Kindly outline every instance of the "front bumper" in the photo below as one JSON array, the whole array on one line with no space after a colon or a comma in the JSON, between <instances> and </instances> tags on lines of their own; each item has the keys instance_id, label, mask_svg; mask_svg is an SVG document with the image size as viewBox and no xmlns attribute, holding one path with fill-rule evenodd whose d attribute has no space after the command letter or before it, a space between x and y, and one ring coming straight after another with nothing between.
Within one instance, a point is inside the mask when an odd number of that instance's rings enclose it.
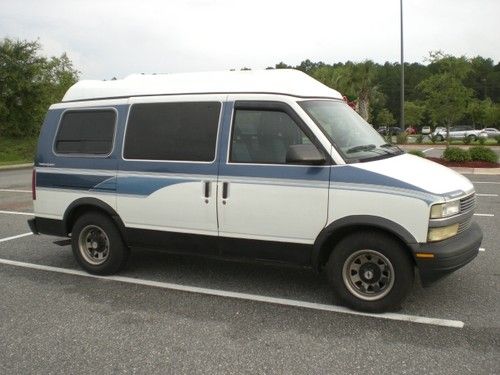
<instances>
[{"instance_id":1,"label":"front bumper","mask_svg":"<svg viewBox=\"0 0 500 375\"><path fill-rule=\"evenodd\" d=\"M472 223L469 229L449 239L443 241L428 243L422 243L412 249L414 253L422 284L426 286L464 266L471 261L477 256L483 236L481 229L477 223ZM434 258L421 259L416 257L416 253L422 253L433 254Z\"/></svg>"}]
</instances>

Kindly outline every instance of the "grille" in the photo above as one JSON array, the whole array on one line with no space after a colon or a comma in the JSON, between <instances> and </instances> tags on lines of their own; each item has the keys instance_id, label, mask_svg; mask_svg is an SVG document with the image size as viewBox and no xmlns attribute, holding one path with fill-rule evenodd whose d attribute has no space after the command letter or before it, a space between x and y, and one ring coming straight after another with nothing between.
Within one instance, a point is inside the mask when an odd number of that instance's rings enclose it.
<instances>
[{"instance_id":1,"label":"grille","mask_svg":"<svg viewBox=\"0 0 500 375\"><path fill-rule=\"evenodd\" d=\"M458 229L457 234L461 233L467 230L471 225L472 221L472 216L465 221L459 224L459 225Z\"/></svg>"},{"instance_id":2,"label":"grille","mask_svg":"<svg viewBox=\"0 0 500 375\"><path fill-rule=\"evenodd\" d=\"M474 210L475 206L475 194L472 194L468 196L461 199L460 200L460 212L463 213L472 210Z\"/></svg>"}]
</instances>

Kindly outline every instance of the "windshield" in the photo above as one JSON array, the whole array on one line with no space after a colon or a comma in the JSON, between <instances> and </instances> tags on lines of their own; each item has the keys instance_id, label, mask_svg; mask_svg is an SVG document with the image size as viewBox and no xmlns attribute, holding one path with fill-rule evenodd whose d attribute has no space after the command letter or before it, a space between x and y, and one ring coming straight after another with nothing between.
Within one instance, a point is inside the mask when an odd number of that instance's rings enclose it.
<instances>
[{"instance_id":1,"label":"windshield","mask_svg":"<svg viewBox=\"0 0 500 375\"><path fill-rule=\"evenodd\" d=\"M325 100L308 100L299 102L299 104L321 129L344 158L347 163L353 163L372 160L389 157L403 153L398 147L388 144L380 134L350 107L345 103L341 101Z\"/></svg>"}]
</instances>

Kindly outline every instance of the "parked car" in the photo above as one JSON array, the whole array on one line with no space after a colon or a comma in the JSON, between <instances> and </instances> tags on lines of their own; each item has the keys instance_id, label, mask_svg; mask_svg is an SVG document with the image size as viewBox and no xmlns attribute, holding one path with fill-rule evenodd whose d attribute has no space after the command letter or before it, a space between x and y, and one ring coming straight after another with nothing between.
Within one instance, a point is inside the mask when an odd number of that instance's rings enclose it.
<instances>
[{"instance_id":1,"label":"parked car","mask_svg":"<svg viewBox=\"0 0 500 375\"><path fill-rule=\"evenodd\" d=\"M499 130L495 128L485 128L480 131L485 133L489 136L488 137L494 138L500 136L500 130Z\"/></svg>"},{"instance_id":2,"label":"parked car","mask_svg":"<svg viewBox=\"0 0 500 375\"><path fill-rule=\"evenodd\" d=\"M475 204L474 186L467 178L439 164L408 154L389 144L344 101L341 94L296 69L188 74L143 75L112 81L83 81L71 86L60 103L50 106L41 130L34 165L32 185L34 217L28 221L32 232L69 238L76 261L88 272L99 275L113 274L123 269L131 251L140 248L164 250L184 254L292 264L325 272L334 292L342 303L359 310L378 312L396 309L414 285L414 269L418 269L423 283L428 284L472 261L478 253L482 238L481 228L472 221Z\"/></svg>"},{"instance_id":3,"label":"parked car","mask_svg":"<svg viewBox=\"0 0 500 375\"><path fill-rule=\"evenodd\" d=\"M450 132L449 137L451 139L460 139L469 138L472 142L479 138L486 138L488 137L487 133L480 130L474 130L472 126L464 125L454 126L450 128ZM444 128L436 128L434 135L438 141L442 141L447 138L447 129L443 127Z\"/></svg>"},{"instance_id":4,"label":"parked car","mask_svg":"<svg viewBox=\"0 0 500 375\"><path fill-rule=\"evenodd\" d=\"M403 132L404 130L398 127L390 127L388 128L384 126L385 127L380 127L378 130L379 134L384 135L397 135Z\"/></svg>"},{"instance_id":5,"label":"parked car","mask_svg":"<svg viewBox=\"0 0 500 375\"><path fill-rule=\"evenodd\" d=\"M431 127L429 126L423 126L421 132L423 135L427 135L431 133Z\"/></svg>"}]
</instances>

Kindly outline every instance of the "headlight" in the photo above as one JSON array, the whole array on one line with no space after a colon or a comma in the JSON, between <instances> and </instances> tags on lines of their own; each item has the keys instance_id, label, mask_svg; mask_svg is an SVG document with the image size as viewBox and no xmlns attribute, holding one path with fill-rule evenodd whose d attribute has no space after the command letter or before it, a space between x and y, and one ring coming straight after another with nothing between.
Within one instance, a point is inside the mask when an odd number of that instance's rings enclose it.
<instances>
[{"instance_id":1,"label":"headlight","mask_svg":"<svg viewBox=\"0 0 500 375\"><path fill-rule=\"evenodd\" d=\"M431 242L440 241L451 237L457 234L459 226L459 224L457 223L452 225L444 227L429 228L428 235L428 241Z\"/></svg>"},{"instance_id":2,"label":"headlight","mask_svg":"<svg viewBox=\"0 0 500 375\"><path fill-rule=\"evenodd\" d=\"M442 218L451 216L459 213L460 211L460 203L459 199L454 201L441 204L437 204L432 206L430 215L431 219Z\"/></svg>"}]
</instances>

